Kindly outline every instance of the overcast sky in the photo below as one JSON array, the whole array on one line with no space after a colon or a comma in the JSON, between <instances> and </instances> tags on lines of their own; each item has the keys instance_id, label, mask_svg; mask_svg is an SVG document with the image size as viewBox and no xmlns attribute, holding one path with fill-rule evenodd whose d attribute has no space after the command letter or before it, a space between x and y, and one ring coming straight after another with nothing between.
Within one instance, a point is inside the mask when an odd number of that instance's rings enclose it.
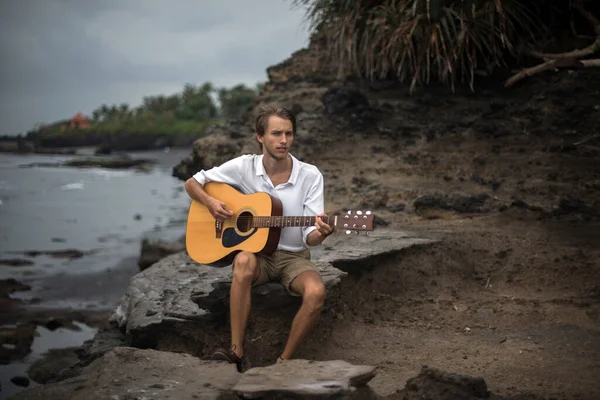
<instances>
[{"instance_id":1,"label":"overcast sky","mask_svg":"<svg viewBox=\"0 0 600 400\"><path fill-rule=\"evenodd\" d=\"M266 68L280 62L309 43L302 10L293 8L291 0L6 0L0 0L0 89L0 135L24 133L39 123L46 123L71 116L77 112L88 114L102 104L119 104L124 102L137 107L145 95L170 94L181 91L185 83L201 84L209 80L219 87L230 87L239 83L254 84L267 80Z\"/></svg>"}]
</instances>

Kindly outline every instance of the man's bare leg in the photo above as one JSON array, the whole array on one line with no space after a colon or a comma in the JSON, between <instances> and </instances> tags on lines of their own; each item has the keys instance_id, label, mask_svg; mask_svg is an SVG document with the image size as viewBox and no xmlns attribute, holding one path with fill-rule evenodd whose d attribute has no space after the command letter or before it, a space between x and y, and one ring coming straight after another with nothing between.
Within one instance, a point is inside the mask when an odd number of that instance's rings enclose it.
<instances>
[{"instance_id":1,"label":"man's bare leg","mask_svg":"<svg viewBox=\"0 0 600 400\"><path fill-rule=\"evenodd\" d=\"M316 271L305 271L296 277L290 284L290 288L302 296L302 304L292 323L291 329L286 346L281 356L283 360L292 358L295 353L311 331L319 319L324 302L325 296L325 288L320 276Z\"/></svg>"},{"instance_id":2,"label":"man's bare leg","mask_svg":"<svg viewBox=\"0 0 600 400\"><path fill-rule=\"evenodd\" d=\"M260 276L260 269L255 255L248 252L241 252L235 258L233 265L233 278L230 290L230 312L231 334L231 342L234 353L240 358L243 354L243 338L249 315L251 306L251 289L252 283Z\"/></svg>"}]
</instances>

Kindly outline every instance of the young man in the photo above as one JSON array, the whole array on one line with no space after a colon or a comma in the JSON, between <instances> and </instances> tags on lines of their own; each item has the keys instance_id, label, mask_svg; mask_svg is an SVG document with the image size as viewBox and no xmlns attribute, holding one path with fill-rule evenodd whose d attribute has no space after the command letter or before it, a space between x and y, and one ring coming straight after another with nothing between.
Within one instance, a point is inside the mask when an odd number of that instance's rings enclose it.
<instances>
[{"instance_id":1,"label":"young man","mask_svg":"<svg viewBox=\"0 0 600 400\"><path fill-rule=\"evenodd\" d=\"M293 321L287 343L277 362L291 358L319 319L325 296L325 288L318 271L310 259L309 246L320 245L334 230L320 218L324 215L323 176L315 166L299 161L289 153L296 131L296 118L288 109L267 106L260 109L255 121L256 136L262 151L262 155L243 155L208 170L202 170L186 181L185 188L189 196L206 206L215 219L223 221L233 214L221 200L209 196L203 189L204 184L211 181L234 185L245 193L266 192L282 201L284 216L317 216L315 225L308 227L283 227L277 250L272 256L241 251L233 260L233 278L230 293L231 347L227 349L217 349L212 358L237 364L238 371L242 371L242 359L244 352L243 339L251 304L251 287L271 281L280 281L290 295L302 297L302 304Z\"/></svg>"}]
</instances>

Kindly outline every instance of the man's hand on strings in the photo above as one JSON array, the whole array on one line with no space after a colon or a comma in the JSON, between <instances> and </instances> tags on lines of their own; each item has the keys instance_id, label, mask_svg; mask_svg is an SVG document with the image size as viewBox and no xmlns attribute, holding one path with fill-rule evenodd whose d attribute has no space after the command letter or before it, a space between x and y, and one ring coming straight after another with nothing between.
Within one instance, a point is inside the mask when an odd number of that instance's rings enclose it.
<instances>
[{"instance_id":1,"label":"man's hand on strings","mask_svg":"<svg viewBox=\"0 0 600 400\"><path fill-rule=\"evenodd\" d=\"M329 225L322 220L322 217L328 216L324 213L320 213L316 215L315 225L318 231L323 237L326 237L332 234L334 230L334 228Z\"/></svg>"},{"instance_id":2,"label":"man's hand on strings","mask_svg":"<svg viewBox=\"0 0 600 400\"><path fill-rule=\"evenodd\" d=\"M207 207L211 214L216 220L223 221L227 219L233 215L232 211L228 210L225 203L217 199L213 198Z\"/></svg>"}]
</instances>

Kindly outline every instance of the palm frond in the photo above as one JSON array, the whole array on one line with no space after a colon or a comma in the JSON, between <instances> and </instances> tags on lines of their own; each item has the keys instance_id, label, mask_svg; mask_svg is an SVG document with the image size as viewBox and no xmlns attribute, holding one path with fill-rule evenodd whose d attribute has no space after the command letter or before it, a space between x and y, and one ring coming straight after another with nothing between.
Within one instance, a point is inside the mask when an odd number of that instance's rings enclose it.
<instances>
[{"instance_id":1,"label":"palm frond","mask_svg":"<svg viewBox=\"0 0 600 400\"><path fill-rule=\"evenodd\" d=\"M481 67L490 70L503 64L507 54L515 54L522 38L533 39L545 28L538 17L539 11L534 8L539 0L524 1L520 0L292 0L295 6L304 8L311 28L325 36L330 46L329 60L336 65L350 68L352 72L369 79L381 79L392 74L402 81L410 79L412 91L418 85L436 80L453 86L457 80L466 81L472 86L476 70Z\"/></svg>"}]
</instances>

